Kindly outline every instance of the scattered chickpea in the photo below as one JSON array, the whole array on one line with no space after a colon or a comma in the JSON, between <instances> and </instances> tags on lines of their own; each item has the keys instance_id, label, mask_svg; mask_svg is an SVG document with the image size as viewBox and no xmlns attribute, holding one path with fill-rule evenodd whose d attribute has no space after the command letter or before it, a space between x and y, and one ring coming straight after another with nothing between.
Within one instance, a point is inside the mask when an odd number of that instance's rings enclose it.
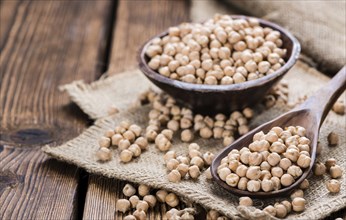
<instances>
[{"instance_id":1,"label":"scattered chickpea","mask_svg":"<svg viewBox=\"0 0 346 220\"><path fill-rule=\"evenodd\" d=\"M290 202L286 200L282 201L281 204L285 206L288 214L289 213L290 213L292 209L292 205L291 202Z\"/></svg>"},{"instance_id":2,"label":"scattered chickpea","mask_svg":"<svg viewBox=\"0 0 346 220\"><path fill-rule=\"evenodd\" d=\"M303 180L303 181L299 186L300 189L304 190L308 188L309 186L309 181L306 179Z\"/></svg>"},{"instance_id":3,"label":"scattered chickpea","mask_svg":"<svg viewBox=\"0 0 346 220\"><path fill-rule=\"evenodd\" d=\"M172 170L168 175L168 179L171 183L172 182L176 183L181 181L181 175L179 171L177 170Z\"/></svg>"},{"instance_id":4,"label":"scattered chickpea","mask_svg":"<svg viewBox=\"0 0 346 220\"><path fill-rule=\"evenodd\" d=\"M99 160L105 162L103 161L107 161L111 160L112 156L112 154L109 148L103 147L102 147L96 152L96 156L98 159Z\"/></svg>"},{"instance_id":5,"label":"scattered chickpea","mask_svg":"<svg viewBox=\"0 0 346 220\"><path fill-rule=\"evenodd\" d=\"M292 199L299 197L303 198L304 197L304 193L303 190L299 189L295 190L290 196L291 200Z\"/></svg>"},{"instance_id":6,"label":"scattered chickpea","mask_svg":"<svg viewBox=\"0 0 346 220\"><path fill-rule=\"evenodd\" d=\"M239 205L248 206L252 206L253 204L253 202L251 198L249 197L240 197L239 200Z\"/></svg>"},{"instance_id":7,"label":"scattered chickpea","mask_svg":"<svg viewBox=\"0 0 346 220\"><path fill-rule=\"evenodd\" d=\"M151 195L147 195L143 197L143 201L147 202L149 206L149 207L153 208L156 204L157 200L155 196Z\"/></svg>"},{"instance_id":8,"label":"scattered chickpea","mask_svg":"<svg viewBox=\"0 0 346 220\"><path fill-rule=\"evenodd\" d=\"M137 195L134 195L129 198L129 202L131 203L131 207L133 208L137 208L136 207L140 199L139 198Z\"/></svg>"},{"instance_id":9,"label":"scattered chickpea","mask_svg":"<svg viewBox=\"0 0 346 220\"><path fill-rule=\"evenodd\" d=\"M332 108L332 110L336 113L340 115L344 115L345 113L345 105L342 101L339 101L335 102L335 103Z\"/></svg>"},{"instance_id":10,"label":"scattered chickpea","mask_svg":"<svg viewBox=\"0 0 346 220\"><path fill-rule=\"evenodd\" d=\"M146 212L142 210L135 210L133 214L136 218L138 220L145 220L147 219Z\"/></svg>"},{"instance_id":11,"label":"scattered chickpea","mask_svg":"<svg viewBox=\"0 0 346 220\"><path fill-rule=\"evenodd\" d=\"M147 212L148 208L149 208L149 204L145 201L140 200L140 202L139 200L136 206L136 210L141 211Z\"/></svg>"},{"instance_id":12,"label":"scattered chickpea","mask_svg":"<svg viewBox=\"0 0 346 220\"><path fill-rule=\"evenodd\" d=\"M165 202L168 203L166 204L172 207L176 207L179 203L179 200L177 196L173 193L169 193L165 198Z\"/></svg>"},{"instance_id":13,"label":"scattered chickpea","mask_svg":"<svg viewBox=\"0 0 346 220\"><path fill-rule=\"evenodd\" d=\"M133 215L128 215L123 218L125 220L137 220L135 216Z\"/></svg>"},{"instance_id":14,"label":"scattered chickpea","mask_svg":"<svg viewBox=\"0 0 346 220\"><path fill-rule=\"evenodd\" d=\"M330 132L328 135L328 140L329 146L334 146L338 145L339 139L338 135L334 132Z\"/></svg>"},{"instance_id":15,"label":"scattered chickpea","mask_svg":"<svg viewBox=\"0 0 346 220\"><path fill-rule=\"evenodd\" d=\"M122 212L123 213L127 212L130 208L130 202L126 199L118 199L116 203L116 211Z\"/></svg>"},{"instance_id":16,"label":"scattered chickpea","mask_svg":"<svg viewBox=\"0 0 346 220\"><path fill-rule=\"evenodd\" d=\"M340 166L338 165L333 165L335 166L331 166L329 172L332 178L336 179L341 177L342 175L342 170Z\"/></svg>"},{"instance_id":17,"label":"scattered chickpea","mask_svg":"<svg viewBox=\"0 0 346 220\"><path fill-rule=\"evenodd\" d=\"M275 207L271 206L273 205L269 205L263 209L263 211L273 216L276 216L276 211Z\"/></svg>"},{"instance_id":18,"label":"scattered chickpea","mask_svg":"<svg viewBox=\"0 0 346 220\"><path fill-rule=\"evenodd\" d=\"M332 179L330 180L329 180L326 184L328 191L332 193L337 193L339 192L341 187L341 183L338 180Z\"/></svg>"},{"instance_id":19,"label":"scattered chickpea","mask_svg":"<svg viewBox=\"0 0 346 220\"><path fill-rule=\"evenodd\" d=\"M317 162L314 167L314 173L316 176L320 176L326 173L326 167L323 163Z\"/></svg>"},{"instance_id":20,"label":"scattered chickpea","mask_svg":"<svg viewBox=\"0 0 346 220\"><path fill-rule=\"evenodd\" d=\"M305 210L306 199L305 201L305 199L300 197L297 197L293 199L292 204L292 209L297 212L301 212Z\"/></svg>"},{"instance_id":21,"label":"scattered chickpea","mask_svg":"<svg viewBox=\"0 0 346 220\"><path fill-rule=\"evenodd\" d=\"M151 189L147 186L143 184L140 184L138 187L138 193L139 195L144 197L145 196L149 194L150 190Z\"/></svg>"},{"instance_id":22,"label":"scattered chickpea","mask_svg":"<svg viewBox=\"0 0 346 220\"><path fill-rule=\"evenodd\" d=\"M101 137L98 143L100 144L98 145L102 148L103 146L103 148L107 148L110 147L111 143L111 139L108 137Z\"/></svg>"},{"instance_id":23,"label":"scattered chickpea","mask_svg":"<svg viewBox=\"0 0 346 220\"><path fill-rule=\"evenodd\" d=\"M126 184L123 189L123 191L122 191L125 196L130 197L134 195L135 195L136 191L136 189L130 184Z\"/></svg>"},{"instance_id":24,"label":"scattered chickpea","mask_svg":"<svg viewBox=\"0 0 346 220\"><path fill-rule=\"evenodd\" d=\"M335 165L336 165L336 160L333 158L329 158L325 163L325 165L328 171L329 170L330 170L331 167Z\"/></svg>"},{"instance_id":25,"label":"scattered chickpea","mask_svg":"<svg viewBox=\"0 0 346 220\"><path fill-rule=\"evenodd\" d=\"M131 161L133 156L133 152L129 151L131 150L124 149L126 150L121 151L120 156L120 160L125 163L129 162Z\"/></svg>"},{"instance_id":26,"label":"scattered chickpea","mask_svg":"<svg viewBox=\"0 0 346 220\"><path fill-rule=\"evenodd\" d=\"M201 174L200 171L199 167L196 165L192 165L194 166L189 167L189 174L192 179L197 179L200 175Z\"/></svg>"},{"instance_id":27,"label":"scattered chickpea","mask_svg":"<svg viewBox=\"0 0 346 220\"><path fill-rule=\"evenodd\" d=\"M276 217L281 218L287 217L286 216L288 213L286 206L282 204L277 203L277 204L274 205L274 207L276 210Z\"/></svg>"},{"instance_id":28,"label":"scattered chickpea","mask_svg":"<svg viewBox=\"0 0 346 220\"><path fill-rule=\"evenodd\" d=\"M163 190L158 190L156 193L156 197L158 201L162 203L163 202L165 202L165 199L168 194L167 191Z\"/></svg>"}]
</instances>

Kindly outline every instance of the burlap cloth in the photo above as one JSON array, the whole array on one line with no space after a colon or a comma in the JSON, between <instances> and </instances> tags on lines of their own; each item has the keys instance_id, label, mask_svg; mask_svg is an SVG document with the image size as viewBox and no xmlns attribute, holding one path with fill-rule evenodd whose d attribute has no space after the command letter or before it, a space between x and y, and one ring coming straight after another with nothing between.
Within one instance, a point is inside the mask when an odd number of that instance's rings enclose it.
<instances>
[{"instance_id":1,"label":"burlap cloth","mask_svg":"<svg viewBox=\"0 0 346 220\"><path fill-rule=\"evenodd\" d=\"M318 64L318 68L324 71L326 70L330 73L336 73L345 64L346 60L346 2L343 0L318 0L314 1L302 0L284 0L280 1L256 0L224 0L251 15L264 18L280 24L286 28L296 36L302 45L302 51L311 58Z\"/></svg>"},{"instance_id":2,"label":"burlap cloth","mask_svg":"<svg viewBox=\"0 0 346 220\"><path fill-rule=\"evenodd\" d=\"M151 144L148 149L138 158L127 164L119 162L119 151L114 149L113 160L105 163L98 163L94 153L99 148L98 140L107 129L113 128L121 121L125 119L145 127L148 121L147 114L150 106L134 107L138 94L153 86L136 70L103 79L88 85L81 82L76 82L62 87L81 108L93 119L100 118L89 128L78 137L58 147L51 147L47 146L43 148L44 152L56 158L76 165L85 169L89 172L103 175L111 178L115 178L148 185L155 188L162 188L176 193L185 199L209 209L214 209L231 218L259 218L253 212L244 207L237 209L238 198L211 181L206 180L204 172L197 181L185 180L179 183L172 183L167 180L167 171L163 159L163 153L158 151L155 146ZM335 195L329 194L324 184L330 176L316 177L311 177L311 187L306 191L307 209L302 213L293 213L286 218L291 219L315 219L322 218L333 212L345 207L346 201L346 173L342 178L342 191ZM345 116L340 116L331 111L321 130L320 139L324 147L323 153L318 160L323 161L330 157L334 157L342 167L346 167L345 131L346 127ZM328 81L328 78L302 62L298 62L285 78L289 81L290 99L294 100L305 94L310 94ZM259 114L251 123L251 128L288 110L285 106L277 105ZM196 137L194 141L202 145L202 152L207 150L217 153L222 147L221 140L206 140ZM331 148L327 147L326 135L333 130L340 135L340 143L338 147ZM179 137L175 135L172 149L181 154L187 153L187 144L181 142ZM256 207L263 207L268 204L283 198L269 198L265 200L255 200ZM107 116L108 108L115 104L120 111L119 113ZM128 110L128 106L133 106Z\"/></svg>"}]
</instances>

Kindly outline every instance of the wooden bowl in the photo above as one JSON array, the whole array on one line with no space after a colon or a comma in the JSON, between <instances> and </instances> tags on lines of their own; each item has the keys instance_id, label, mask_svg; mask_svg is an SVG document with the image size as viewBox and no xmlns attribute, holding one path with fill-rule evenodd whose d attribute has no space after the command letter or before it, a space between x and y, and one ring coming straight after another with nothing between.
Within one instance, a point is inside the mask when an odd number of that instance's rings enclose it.
<instances>
[{"instance_id":1,"label":"wooden bowl","mask_svg":"<svg viewBox=\"0 0 346 220\"><path fill-rule=\"evenodd\" d=\"M168 35L168 32L166 31L152 38L144 44L139 53L138 60L140 69L150 81L177 100L178 104L190 108L195 112L203 114L224 113L228 113L234 110L241 109L245 107L251 106L262 100L265 95L288 71L297 61L300 51L300 45L297 39L290 33L278 25L262 19L256 18L259 20L261 27L269 27L280 32L283 43L283 48L287 49L287 53L284 59L286 63L279 69L273 73L255 80L243 82L243 83L227 85L205 85L188 83L168 78L151 69L148 65L149 57L145 55L145 51L150 44L152 39ZM231 17L235 19L243 18L244 19L248 19L252 17L240 15L232 15Z\"/></svg>"}]
</instances>

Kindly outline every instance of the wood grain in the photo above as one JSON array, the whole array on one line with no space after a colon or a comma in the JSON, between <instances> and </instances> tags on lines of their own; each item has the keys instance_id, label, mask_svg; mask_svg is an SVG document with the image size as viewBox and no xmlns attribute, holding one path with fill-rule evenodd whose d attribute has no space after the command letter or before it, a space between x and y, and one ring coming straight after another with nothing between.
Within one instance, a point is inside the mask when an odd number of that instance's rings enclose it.
<instances>
[{"instance_id":1,"label":"wood grain","mask_svg":"<svg viewBox=\"0 0 346 220\"><path fill-rule=\"evenodd\" d=\"M8 25L0 31L5 30L6 34L1 34L1 39L4 44L1 50L0 96L1 122L0 135L0 219L65 219L76 218L78 214L78 184L80 172L76 167L52 160L42 153L39 148L44 144L57 145L80 134L89 122L87 117L74 105L70 104L70 100L67 95L58 91L58 86L78 79L83 79L90 82L98 78L102 71L104 62L106 41L109 29L108 24L111 1L21 1L15 7L6 1L1 1L2 12L9 10L9 16L3 21ZM17 12L11 14L12 9Z\"/></svg>"},{"instance_id":2,"label":"wood grain","mask_svg":"<svg viewBox=\"0 0 346 220\"><path fill-rule=\"evenodd\" d=\"M2 0L4 1L0 1L0 47L0 51L1 51L6 40L10 29L13 24L14 17L16 16L18 8L20 4L20 0L16 0L6 1Z\"/></svg>"},{"instance_id":3,"label":"wood grain","mask_svg":"<svg viewBox=\"0 0 346 220\"><path fill-rule=\"evenodd\" d=\"M189 16L190 12L190 1L178 0L165 0L161 1L149 0L144 1L142 0L132 0L130 1L120 0L117 11L117 20L114 29L114 35L108 72L112 74L136 67L139 65L136 59L138 51L145 41L167 29L171 26L176 25L182 22L190 20Z\"/></svg>"},{"instance_id":4,"label":"wood grain","mask_svg":"<svg viewBox=\"0 0 346 220\"><path fill-rule=\"evenodd\" d=\"M189 21L189 9L190 5L189 1L150 1L134 0L132 1L119 1L117 11L117 16L113 31L114 35L112 45L110 61L108 73L113 74L120 72L124 70L134 68L138 65L136 60L137 52L141 45L152 36L158 34L172 25L176 25L184 21ZM96 175L91 175L89 179L89 186L87 193L83 217L86 219L110 219L114 218L121 219L122 215L115 215L115 204L117 199L122 197L121 189L124 184L122 181L102 178ZM162 214L166 212L166 207L163 205L153 210L149 211L148 219L162 219Z\"/></svg>"}]
</instances>

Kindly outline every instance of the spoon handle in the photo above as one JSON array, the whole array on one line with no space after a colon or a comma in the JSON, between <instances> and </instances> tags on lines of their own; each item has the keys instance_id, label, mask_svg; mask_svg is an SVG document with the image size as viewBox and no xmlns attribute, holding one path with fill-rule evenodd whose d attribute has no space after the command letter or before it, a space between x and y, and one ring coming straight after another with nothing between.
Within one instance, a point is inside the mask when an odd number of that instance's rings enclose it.
<instances>
[{"instance_id":1,"label":"spoon handle","mask_svg":"<svg viewBox=\"0 0 346 220\"><path fill-rule=\"evenodd\" d=\"M320 89L312 96L307 99L302 105L298 106L298 109L310 109L315 115L318 123L320 127L331 108L340 95L345 91L346 87L346 64L328 83L327 85Z\"/></svg>"}]
</instances>

